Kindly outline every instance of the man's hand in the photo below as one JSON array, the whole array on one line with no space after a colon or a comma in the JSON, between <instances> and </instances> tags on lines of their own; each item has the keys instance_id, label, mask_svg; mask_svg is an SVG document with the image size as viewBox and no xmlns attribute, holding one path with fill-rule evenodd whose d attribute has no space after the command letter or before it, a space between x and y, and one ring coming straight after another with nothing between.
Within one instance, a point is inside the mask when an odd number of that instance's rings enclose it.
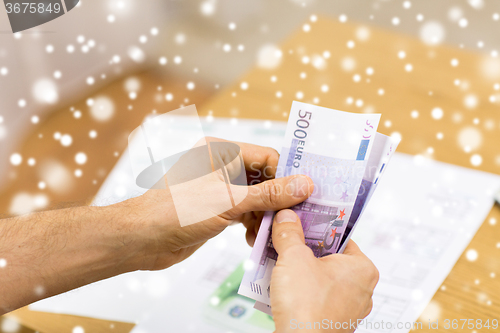
<instances>
[{"instance_id":1,"label":"man's hand","mask_svg":"<svg viewBox=\"0 0 500 333\"><path fill-rule=\"evenodd\" d=\"M130 271L164 269L188 257L208 239L215 236L231 223L241 221L247 228L247 240L253 244L262 216L261 211L282 209L300 203L312 193L313 183L308 177L300 176L274 179L279 156L275 150L247 144L240 144L249 184L258 183L247 187L230 185L232 193L244 199L236 206L201 222L181 227L177 217L170 189L151 190L139 197L106 207L81 207L36 213L0 221L0 257L7 265L0 268L0 315L36 301L91 283ZM227 186L223 179L216 176L206 189L185 187L183 195L203 200L213 200L213 191ZM190 200L194 210L197 206L197 200Z\"/></svg>"},{"instance_id":2,"label":"man's hand","mask_svg":"<svg viewBox=\"0 0 500 333\"><path fill-rule=\"evenodd\" d=\"M272 274L271 285L271 305L277 333L288 332L294 332L300 323L313 322L328 323L330 329L307 330L311 332L353 332L352 328L347 325L365 317L370 313L372 306L372 297L373 291L378 281L378 271L370 260L362 253L357 245L351 239L346 248L344 254L335 254L321 258L314 257L313 252L304 244L304 236L300 220L293 211L287 209L277 213L273 222L272 238L274 247L278 254L278 260ZM335 323L344 324L344 329L335 329Z\"/></svg>"},{"instance_id":3,"label":"man's hand","mask_svg":"<svg viewBox=\"0 0 500 333\"><path fill-rule=\"evenodd\" d=\"M230 185L231 193L235 196L242 192L243 201L231 209L200 222L181 227L175 211L179 206L179 200L191 205L192 215L197 212L205 201L218 200L217 191L226 192L226 185L222 177L213 176L196 188L186 187L177 196L175 202L167 180L167 189L152 189L140 197L117 204L122 211L127 211L131 219L127 227L134 231L135 239L129 242L144 246L142 256L138 269L149 270L163 269L183 260L189 256L206 241L220 233L231 223L242 222L247 229L246 239L249 244L253 245L261 222L264 211L287 208L302 202L310 196L314 185L308 176L291 176L274 180L279 154L273 149L239 142L249 187ZM176 178L184 178L184 171L197 161L196 156L182 160L182 157L174 167L180 175ZM207 138L208 142L224 142L220 139ZM167 174L166 179L170 180L174 177Z\"/></svg>"}]
</instances>

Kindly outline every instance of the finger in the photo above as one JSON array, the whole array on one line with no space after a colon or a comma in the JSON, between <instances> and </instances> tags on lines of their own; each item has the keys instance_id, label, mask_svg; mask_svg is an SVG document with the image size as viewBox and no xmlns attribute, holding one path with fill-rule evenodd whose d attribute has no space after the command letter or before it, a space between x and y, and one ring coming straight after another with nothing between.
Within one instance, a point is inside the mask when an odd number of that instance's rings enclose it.
<instances>
[{"instance_id":1,"label":"finger","mask_svg":"<svg viewBox=\"0 0 500 333\"><path fill-rule=\"evenodd\" d=\"M343 253L343 254L348 255L361 255L365 256L363 252L361 251L359 247L353 240L349 240L348 244L347 244Z\"/></svg>"},{"instance_id":2,"label":"finger","mask_svg":"<svg viewBox=\"0 0 500 333\"><path fill-rule=\"evenodd\" d=\"M247 230L247 235L252 235L256 236L260 227L262 221L263 213L265 212L247 212L249 213L245 213L241 216L245 217L244 220L243 224ZM253 246L253 243L250 245Z\"/></svg>"},{"instance_id":3,"label":"finger","mask_svg":"<svg viewBox=\"0 0 500 333\"><path fill-rule=\"evenodd\" d=\"M259 212L251 211L253 212L248 212L241 215L235 219L236 223L242 223L246 229L246 239L248 244L253 248L257 234L263 218L264 212Z\"/></svg>"},{"instance_id":4,"label":"finger","mask_svg":"<svg viewBox=\"0 0 500 333\"><path fill-rule=\"evenodd\" d=\"M278 152L274 148L260 146L247 143L237 142L233 142L240 147L245 168L248 171L252 171L256 173L255 179L271 179L275 177L276 169L278 164L279 156ZM207 142L228 142L228 141L220 138L206 137Z\"/></svg>"},{"instance_id":5,"label":"finger","mask_svg":"<svg viewBox=\"0 0 500 333\"><path fill-rule=\"evenodd\" d=\"M246 212L237 218L238 221L241 222L246 229L253 229L256 219L257 219L254 212Z\"/></svg>"},{"instance_id":6,"label":"finger","mask_svg":"<svg viewBox=\"0 0 500 333\"><path fill-rule=\"evenodd\" d=\"M373 307L373 300L374 299L370 298L369 302L363 314L362 313L362 318L364 318L368 316L371 312Z\"/></svg>"},{"instance_id":7,"label":"finger","mask_svg":"<svg viewBox=\"0 0 500 333\"><path fill-rule=\"evenodd\" d=\"M259 214L256 216L258 216L254 224L254 230L255 234L258 234L258 232L260 228L262 222L263 216L263 214Z\"/></svg>"},{"instance_id":8,"label":"finger","mask_svg":"<svg viewBox=\"0 0 500 333\"><path fill-rule=\"evenodd\" d=\"M259 216L253 223L253 228L251 228L247 229L246 236L247 241L250 246L253 247L255 243L261 223L262 223L262 216Z\"/></svg>"},{"instance_id":9,"label":"finger","mask_svg":"<svg viewBox=\"0 0 500 333\"><path fill-rule=\"evenodd\" d=\"M255 234L254 230L248 229L246 232L246 240L249 246L252 247L254 246L256 238L257 235Z\"/></svg>"},{"instance_id":10,"label":"finger","mask_svg":"<svg viewBox=\"0 0 500 333\"><path fill-rule=\"evenodd\" d=\"M298 175L269 180L259 184L247 187L237 186L231 186L231 191L234 198L242 198L237 206L227 212L229 218L251 211L274 211L286 208L291 207L302 202L312 194L314 187L312 180L308 177L303 175Z\"/></svg>"},{"instance_id":11,"label":"finger","mask_svg":"<svg viewBox=\"0 0 500 333\"><path fill-rule=\"evenodd\" d=\"M345 252L344 250L344 255L358 256L357 260L362 260L359 262L365 265L364 272L364 276L367 280L369 287L373 290L377 284L379 280L379 272L374 264L360 249L356 243L352 240L350 240L346 247Z\"/></svg>"},{"instance_id":12,"label":"finger","mask_svg":"<svg viewBox=\"0 0 500 333\"><path fill-rule=\"evenodd\" d=\"M241 215L239 219L247 230L246 231L246 240L248 244L248 245L253 246L255 242L256 236L257 235L254 231L254 226L256 222L256 218L254 212L249 212Z\"/></svg>"},{"instance_id":13,"label":"finger","mask_svg":"<svg viewBox=\"0 0 500 333\"><path fill-rule=\"evenodd\" d=\"M296 213L289 209L285 209L277 213L273 221L272 232L272 241L275 249L278 254L283 253L287 249L293 246L300 245L305 245L304 235L300 219Z\"/></svg>"},{"instance_id":14,"label":"finger","mask_svg":"<svg viewBox=\"0 0 500 333\"><path fill-rule=\"evenodd\" d=\"M244 143L236 143L240 146L245 167L247 171L255 172L259 176L261 180L273 179L275 176L279 158L279 153L274 149L269 147L265 147Z\"/></svg>"}]
</instances>

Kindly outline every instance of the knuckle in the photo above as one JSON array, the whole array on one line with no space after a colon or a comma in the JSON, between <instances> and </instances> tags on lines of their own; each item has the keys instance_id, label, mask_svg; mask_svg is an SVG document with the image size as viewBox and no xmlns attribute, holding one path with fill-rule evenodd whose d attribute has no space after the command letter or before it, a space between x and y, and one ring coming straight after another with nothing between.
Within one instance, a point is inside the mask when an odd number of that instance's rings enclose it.
<instances>
[{"instance_id":1,"label":"knuckle","mask_svg":"<svg viewBox=\"0 0 500 333\"><path fill-rule=\"evenodd\" d=\"M269 181L267 181L263 183L262 184L262 190L261 192L262 200L266 205L270 207L274 207L278 206L281 201L281 194L282 190L280 184L277 182L273 180Z\"/></svg>"},{"instance_id":2,"label":"knuckle","mask_svg":"<svg viewBox=\"0 0 500 333\"><path fill-rule=\"evenodd\" d=\"M298 234L297 231L291 228L281 228L277 231L276 236L278 239L294 237L295 236Z\"/></svg>"},{"instance_id":3,"label":"knuckle","mask_svg":"<svg viewBox=\"0 0 500 333\"><path fill-rule=\"evenodd\" d=\"M276 237L279 239L282 239L288 237L290 233L289 234L288 230L280 229L282 230L280 230L276 233Z\"/></svg>"},{"instance_id":4,"label":"knuckle","mask_svg":"<svg viewBox=\"0 0 500 333\"><path fill-rule=\"evenodd\" d=\"M372 312L373 308L373 303L370 299L370 302L365 312L363 317L365 318L366 317Z\"/></svg>"},{"instance_id":5,"label":"knuckle","mask_svg":"<svg viewBox=\"0 0 500 333\"><path fill-rule=\"evenodd\" d=\"M276 169L279 159L279 155L278 151L273 148L268 147L266 152L267 158L266 164L263 171L263 175L265 179L272 179L275 177Z\"/></svg>"},{"instance_id":6,"label":"knuckle","mask_svg":"<svg viewBox=\"0 0 500 333\"><path fill-rule=\"evenodd\" d=\"M279 154L277 150L273 148L269 148L270 150L270 154L269 154L272 159L278 160L280 155Z\"/></svg>"},{"instance_id":7,"label":"knuckle","mask_svg":"<svg viewBox=\"0 0 500 333\"><path fill-rule=\"evenodd\" d=\"M285 239L294 241L301 241L296 243L300 244L305 245L303 242L302 230L299 230L295 227L282 227L276 228L276 226L274 226L275 229L272 237L276 240L280 240Z\"/></svg>"},{"instance_id":8,"label":"knuckle","mask_svg":"<svg viewBox=\"0 0 500 333\"><path fill-rule=\"evenodd\" d=\"M380 274L378 270L374 264L369 259L368 268L368 276L369 278L373 283L375 286L378 282L380 277Z\"/></svg>"},{"instance_id":9,"label":"knuckle","mask_svg":"<svg viewBox=\"0 0 500 333\"><path fill-rule=\"evenodd\" d=\"M374 280L377 284L380 278L380 274L378 269L374 266Z\"/></svg>"}]
</instances>

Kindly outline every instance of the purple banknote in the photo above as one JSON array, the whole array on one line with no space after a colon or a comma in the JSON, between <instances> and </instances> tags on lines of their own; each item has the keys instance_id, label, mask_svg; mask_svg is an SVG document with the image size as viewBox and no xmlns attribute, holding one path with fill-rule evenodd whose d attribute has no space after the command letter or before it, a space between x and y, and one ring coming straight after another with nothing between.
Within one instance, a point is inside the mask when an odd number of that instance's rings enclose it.
<instances>
[{"instance_id":1,"label":"purple banknote","mask_svg":"<svg viewBox=\"0 0 500 333\"><path fill-rule=\"evenodd\" d=\"M350 236L358 219L375 188L385 165L397 146L394 140L376 132L380 118L379 114L357 114L344 112L298 102L293 102L277 170L276 177L282 177L299 174L306 174L313 180L315 187L313 194L304 202L291 208L300 216L306 242L317 258L339 252ZM277 254L273 247L271 236L272 222L275 212L266 212L264 217L250 258L245 265L245 273L238 293L270 306L270 283L271 275L277 259Z\"/></svg>"}]
</instances>

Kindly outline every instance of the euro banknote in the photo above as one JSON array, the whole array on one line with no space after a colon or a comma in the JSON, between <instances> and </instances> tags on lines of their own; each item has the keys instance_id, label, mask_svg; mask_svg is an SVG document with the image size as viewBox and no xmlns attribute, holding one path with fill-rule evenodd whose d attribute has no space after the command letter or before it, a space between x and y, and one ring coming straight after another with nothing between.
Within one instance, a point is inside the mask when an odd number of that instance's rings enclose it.
<instances>
[{"instance_id":1,"label":"euro banknote","mask_svg":"<svg viewBox=\"0 0 500 333\"><path fill-rule=\"evenodd\" d=\"M361 216L377 186L379 183L388 163L401 140L376 133L375 140L365 171L360 189L354 205L353 211L350 217L345 231L341 241L341 246L337 253L342 253L344 250L357 224L357 222ZM267 314L272 315L272 310L270 305L257 301L255 302L254 308Z\"/></svg>"},{"instance_id":2,"label":"euro banknote","mask_svg":"<svg viewBox=\"0 0 500 333\"><path fill-rule=\"evenodd\" d=\"M314 182L314 190L311 196L304 202L291 208L297 213L300 218L304 232L306 244L310 247L316 257L322 257L341 251L351 235L357 221L376 186L388 160L397 146L393 139L376 133L381 114L357 114L339 111L299 102L293 102L288 122L283 146L280 153L276 177L281 177L300 174L308 175ZM276 212L266 212L263 219L251 256L245 266L245 273L239 289L240 294L260 302L260 308L270 304L270 278L278 256L272 245L272 221Z\"/></svg>"}]
</instances>

